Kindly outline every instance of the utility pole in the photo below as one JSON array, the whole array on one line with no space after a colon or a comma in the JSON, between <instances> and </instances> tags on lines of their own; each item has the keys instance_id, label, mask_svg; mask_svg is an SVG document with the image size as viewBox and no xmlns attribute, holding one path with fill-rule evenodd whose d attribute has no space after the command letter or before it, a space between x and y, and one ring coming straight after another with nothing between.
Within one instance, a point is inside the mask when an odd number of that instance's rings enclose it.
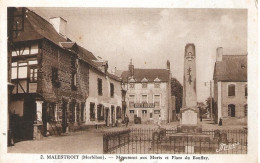
<instances>
[{"instance_id":1,"label":"utility pole","mask_svg":"<svg viewBox=\"0 0 260 163\"><path fill-rule=\"evenodd\" d=\"M213 99L212 94L212 81L210 80L209 82L205 82L205 87L208 83L210 86L210 119L213 120L213 114L212 111L213 109L212 102L213 104L212 97Z\"/></svg>"}]
</instances>

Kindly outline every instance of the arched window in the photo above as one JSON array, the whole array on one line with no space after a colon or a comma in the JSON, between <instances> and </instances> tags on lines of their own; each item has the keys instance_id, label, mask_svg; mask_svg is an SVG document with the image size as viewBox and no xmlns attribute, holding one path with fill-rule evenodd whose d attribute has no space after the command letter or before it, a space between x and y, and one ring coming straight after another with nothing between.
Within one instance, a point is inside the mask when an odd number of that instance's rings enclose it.
<instances>
[{"instance_id":1,"label":"arched window","mask_svg":"<svg viewBox=\"0 0 260 163\"><path fill-rule=\"evenodd\" d=\"M229 105L228 106L228 116L235 117L235 105L231 104Z\"/></svg>"},{"instance_id":2,"label":"arched window","mask_svg":"<svg viewBox=\"0 0 260 163\"><path fill-rule=\"evenodd\" d=\"M235 84L231 84L229 85L228 86L228 96L235 96Z\"/></svg>"},{"instance_id":3,"label":"arched window","mask_svg":"<svg viewBox=\"0 0 260 163\"><path fill-rule=\"evenodd\" d=\"M244 109L244 115L247 116L248 111L248 107L247 104L245 104Z\"/></svg>"}]
</instances>

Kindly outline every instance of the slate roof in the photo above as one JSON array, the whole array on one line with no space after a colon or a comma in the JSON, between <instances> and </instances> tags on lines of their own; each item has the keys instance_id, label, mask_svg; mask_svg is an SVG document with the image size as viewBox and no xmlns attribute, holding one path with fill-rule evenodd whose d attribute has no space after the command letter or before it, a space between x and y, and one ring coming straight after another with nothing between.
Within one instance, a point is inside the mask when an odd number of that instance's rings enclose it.
<instances>
[{"instance_id":1,"label":"slate roof","mask_svg":"<svg viewBox=\"0 0 260 163\"><path fill-rule=\"evenodd\" d=\"M53 26L53 25L43 18L34 12L27 8L25 8L26 12L25 11L24 26L24 31L19 33L18 37L13 39L14 42L37 40L45 38L62 48L67 49L70 51L72 51L68 49L74 48L76 46L78 57L86 62L101 73L104 73L99 69L100 65L96 62L92 61L94 60L98 60L93 53L82 47L76 44L76 42L72 42L69 38L66 39L59 34L57 32ZM121 80L120 77L108 73L105 75L107 75L116 80Z\"/></svg>"},{"instance_id":2,"label":"slate roof","mask_svg":"<svg viewBox=\"0 0 260 163\"><path fill-rule=\"evenodd\" d=\"M59 46L60 46L59 42L67 42L67 40L57 33L53 26L46 20L32 11L27 8L25 8L26 12L25 11L24 26L24 31L19 33L19 36L12 41L18 42L16 41L24 41L35 40L45 38L49 40Z\"/></svg>"},{"instance_id":3,"label":"slate roof","mask_svg":"<svg viewBox=\"0 0 260 163\"><path fill-rule=\"evenodd\" d=\"M223 61L216 61L215 63L215 67L214 72L213 79L217 81L225 81L232 82L247 81L247 55L223 55L222 60Z\"/></svg>"},{"instance_id":4,"label":"slate roof","mask_svg":"<svg viewBox=\"0 0 260 163\"><path fill-rule=\"evenodd\" d=\"M141 82L145 77L148 81L149 82L155 82L153 81L157 78L159 78L161 82L168 82L169 80L169 75L170 71L166 69L136 69L135 67L134 72L134 76L133 76L136 81L137 82ZM130 77L130 72L128 71L124 71L121 75L123 81L126 82L128 81L128 77Z\"/></svg>"}]
</instances>

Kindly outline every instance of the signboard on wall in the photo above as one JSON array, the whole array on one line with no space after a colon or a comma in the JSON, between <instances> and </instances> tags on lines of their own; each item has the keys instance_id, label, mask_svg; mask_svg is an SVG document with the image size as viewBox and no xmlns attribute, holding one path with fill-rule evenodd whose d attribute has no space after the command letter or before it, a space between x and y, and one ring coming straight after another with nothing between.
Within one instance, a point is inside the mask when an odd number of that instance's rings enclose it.
<instances>
[{"instance_id":1,"label":"signboard on wall","mask_svg":"<svg viewBox=\"0 0 260 163\"><path fill-rule=\"evenodd\" d=\"M154 103L135 103L134 106L134 108L154 108L155 104L154 106Z\"/></svg>"},{"instance_id":2,"label":"signboard on wall","mask_svg":"<svg viewBox=\"0 0 260 163\"><path fill-rule=\"evenodd\" d=\"M160 110L154 110L154 114L160 114Z\"/></svg>"}]
</instances>

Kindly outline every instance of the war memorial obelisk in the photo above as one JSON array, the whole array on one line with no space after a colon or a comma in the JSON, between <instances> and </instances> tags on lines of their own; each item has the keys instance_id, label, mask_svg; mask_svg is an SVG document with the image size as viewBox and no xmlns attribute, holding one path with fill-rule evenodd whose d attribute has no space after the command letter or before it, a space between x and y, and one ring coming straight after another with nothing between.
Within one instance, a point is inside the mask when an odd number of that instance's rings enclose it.
<instances>
[{"instance_id":1,"label":"war memorial obelisk","mask_svg":"<svg viewBox=\"0 0 260 163\"><path fill-rule=\"evenodd\" d=\"M190 43L186 44L185 48L184 59L184 70L183 93L183 102L182 107L180 111L180 123L177 127L177 132L169 136L169 139L172 140L177 143L181 144L182 151L183 149L185 153L193 153L197 152L203 148L201 148L201 144L191 143L194 142L210 142L210 136L202 133L202 127L200 123L199 125L199 109L197 106L196 83L196 56L195 45ZM174 147L175 151L177 148Z\"/></svg>"},{"instance_id":2,"label":"war memorial obelisk","mask_svg":"<svg viewBox=\"0 0 260 163\"><path fill-rule=\"evenodd\" d=\"M190 43L186 44L185 48L184 59L184 70L183 91L183 100L182 107L180 111L180 124L177 129L178 130L182 132L197 132L197 130L201 130L201 128L199 124L198 125L199 119L199 109L197 108L197 104L196 83L196 56L195 45Z\"/></svg>"}]
</instances>

